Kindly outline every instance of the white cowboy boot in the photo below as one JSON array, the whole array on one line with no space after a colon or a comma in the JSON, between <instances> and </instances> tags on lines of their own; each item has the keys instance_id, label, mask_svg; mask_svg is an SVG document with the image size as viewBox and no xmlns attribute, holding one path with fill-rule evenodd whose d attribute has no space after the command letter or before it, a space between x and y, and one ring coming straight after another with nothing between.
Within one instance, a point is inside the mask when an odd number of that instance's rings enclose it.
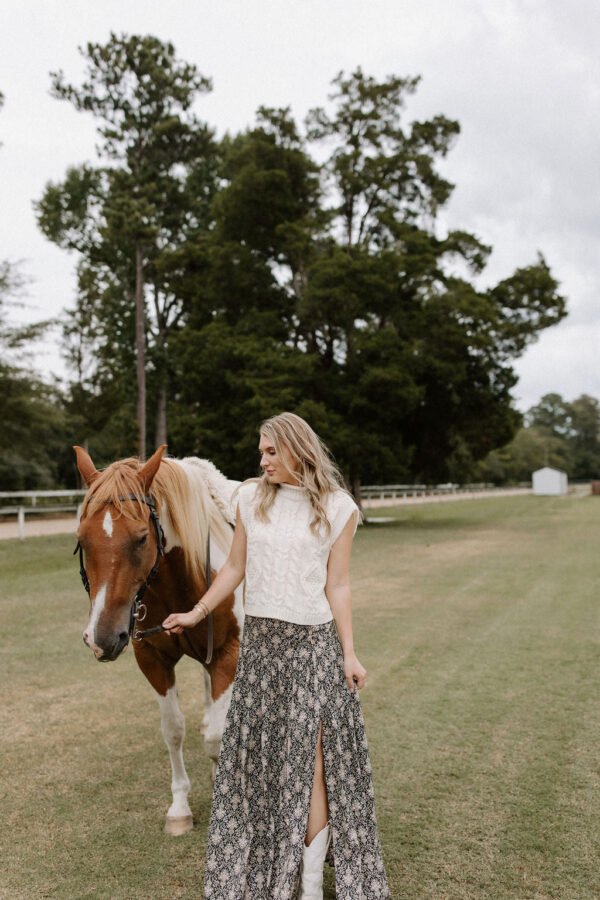
<instances>
[{"instance_id":1,"label":"white cowboy boot","mask_svg":"<svg viewBox=\"0 0 600 900\"><path fill-rule=\"evenodd\" d=\"M324 828L316 835L308 846L304 845L301 867L301 884L298 896L299 900L323 900L323 869L325 858L331 837L331 826L329 821Z\"/></svg>"}]
</instances>

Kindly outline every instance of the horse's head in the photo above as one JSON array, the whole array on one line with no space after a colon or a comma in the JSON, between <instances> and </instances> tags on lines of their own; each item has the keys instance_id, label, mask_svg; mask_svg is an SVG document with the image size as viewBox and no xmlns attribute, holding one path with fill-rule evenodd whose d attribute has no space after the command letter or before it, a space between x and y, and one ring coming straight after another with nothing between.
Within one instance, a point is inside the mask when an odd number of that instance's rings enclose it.
<instances>
[{"instance_id":1,"label":"horse's head","mask_svg":"<svg viewBox=\"0 0 600 900\"><path fill-rule=\"evenodd\" d=\"M100 661L115 660L128 645L130 618L135 595L146 580L157 559L157 534L152 522L150 509L145 502L165 449L163 444L143 466L136 459L122 460L99 473L88 453L80 447L75 447L78 468L88 488L83 504L78 531L78 538L84 554L91 606L89 621L83 633L83 639Z\"/></svg>"}]
</instances>

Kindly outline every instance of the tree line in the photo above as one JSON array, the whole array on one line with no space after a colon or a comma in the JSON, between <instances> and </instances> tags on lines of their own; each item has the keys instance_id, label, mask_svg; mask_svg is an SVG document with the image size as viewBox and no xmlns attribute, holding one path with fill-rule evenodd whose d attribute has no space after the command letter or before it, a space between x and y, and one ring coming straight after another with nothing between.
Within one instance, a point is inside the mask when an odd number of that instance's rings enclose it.
<instances>
[{"instance_id":1,"label":"tree line","mask_svg":"<svg viewBox=\"0 0 600 900\"><path fill-rule=\"evenodd\" d=\"M544 466L550 466L565 471L571 479L592 480L600 479L600 403L597 399L585 394L572 401L566 401L559 393L550 393L543 396L537 404L527 411L523 426L518 430L513 440L504 447L494 451L476 467L476 475L482 480L503 484L530 480L532 472Z\"/></svg>"},{"instance_id":2,"label":"tree line","mask_svg":"<svg viewBox=\"0 0 600 900\"><path fill-rule=\"evenodd\" d=\"M442 115L406 123L405 106L419 85L419 77L374 79L358 69L335 77L327 102L298 122L289 109L260 107L251 128L221 137L195 111L212 83L192 64L178 58L174 46L151 36L111 35L108 42L82 48L87 72L77 86L60 71L51 74L52 95L96 120L98 163L71 166L59 183L49 183L36 204L37 221L44 236L77 258L77 295L63 322L64 351L73 377L61 396L50 398L69 434L65 444L85 443L101 463L166 441L173 455L195 454L210 458L231 477L245 477L254 470L259 420L287 408L307 418L333 449L349 483L356 490L361 482L468 480L487 454L508 443L522 423L510 393L517 380L512 364L541 331L563 319L567 307L543 255L487 289L477 285L492 250L478 236L460 229L441 234L438 219L453 191L440 166L460 131L458 123ZM59 462L55 478L69 480L65 462Z\"/></svg>"}]
</instances>

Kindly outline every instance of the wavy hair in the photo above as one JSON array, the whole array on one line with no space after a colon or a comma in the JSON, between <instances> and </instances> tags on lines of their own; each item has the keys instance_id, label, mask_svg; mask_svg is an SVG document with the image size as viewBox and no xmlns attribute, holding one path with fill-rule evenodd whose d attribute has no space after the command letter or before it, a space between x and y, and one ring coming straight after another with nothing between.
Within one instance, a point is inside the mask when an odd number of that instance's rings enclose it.
<instances>
[{"instance_id":1,"label":"wavy hair","mask_svg":"<svg viewBox=\"0 0 600 900\"><path fill-rule=\"evenodd\" d=\"M294 462L293 474L308 496L315 515L309 526L316 535L322 525L327 535L332 531L325 509L325 499L327 495L340 489L352 496L345 486L343 477L329 449L307 422L299 416L290 412L284 412L264 420L260 426L260 432L270 440L275 448L280 461L283 461L283 447L288 450ZM270 483L264 471L260 477L246 480L257 482L255 513L260 521L269 521L268 512L274 501L279 485Z\"/></svg>"}]
</instances>

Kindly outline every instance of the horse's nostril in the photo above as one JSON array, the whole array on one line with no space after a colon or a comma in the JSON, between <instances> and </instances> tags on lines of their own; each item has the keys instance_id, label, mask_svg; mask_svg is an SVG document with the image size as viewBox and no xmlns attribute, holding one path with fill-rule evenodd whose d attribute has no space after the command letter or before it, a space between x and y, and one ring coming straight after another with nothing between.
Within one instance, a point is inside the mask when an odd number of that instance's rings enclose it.
<instances>
[{"instance_id":1,"label":"horse's nostril","mask_svg":"<svg viewBox=\"0 0 600 900\"><path fill-rule=\"evenodd\" d=\"M114 648L115 655L119 655L127 646L129 641L129 636L127 631L120 631L118 638Z\"/></svg>"},{"instance_id":2,"label":"horse's nostril","mask_svg":"<svg viewBox=\"0 0 600 900\"><path fill-rule=\"evenodd\" d=\"M84 633L82 637L83 641L86 646L89 646L89 643L87 635Z\"/></svg>"}]
</instances>

